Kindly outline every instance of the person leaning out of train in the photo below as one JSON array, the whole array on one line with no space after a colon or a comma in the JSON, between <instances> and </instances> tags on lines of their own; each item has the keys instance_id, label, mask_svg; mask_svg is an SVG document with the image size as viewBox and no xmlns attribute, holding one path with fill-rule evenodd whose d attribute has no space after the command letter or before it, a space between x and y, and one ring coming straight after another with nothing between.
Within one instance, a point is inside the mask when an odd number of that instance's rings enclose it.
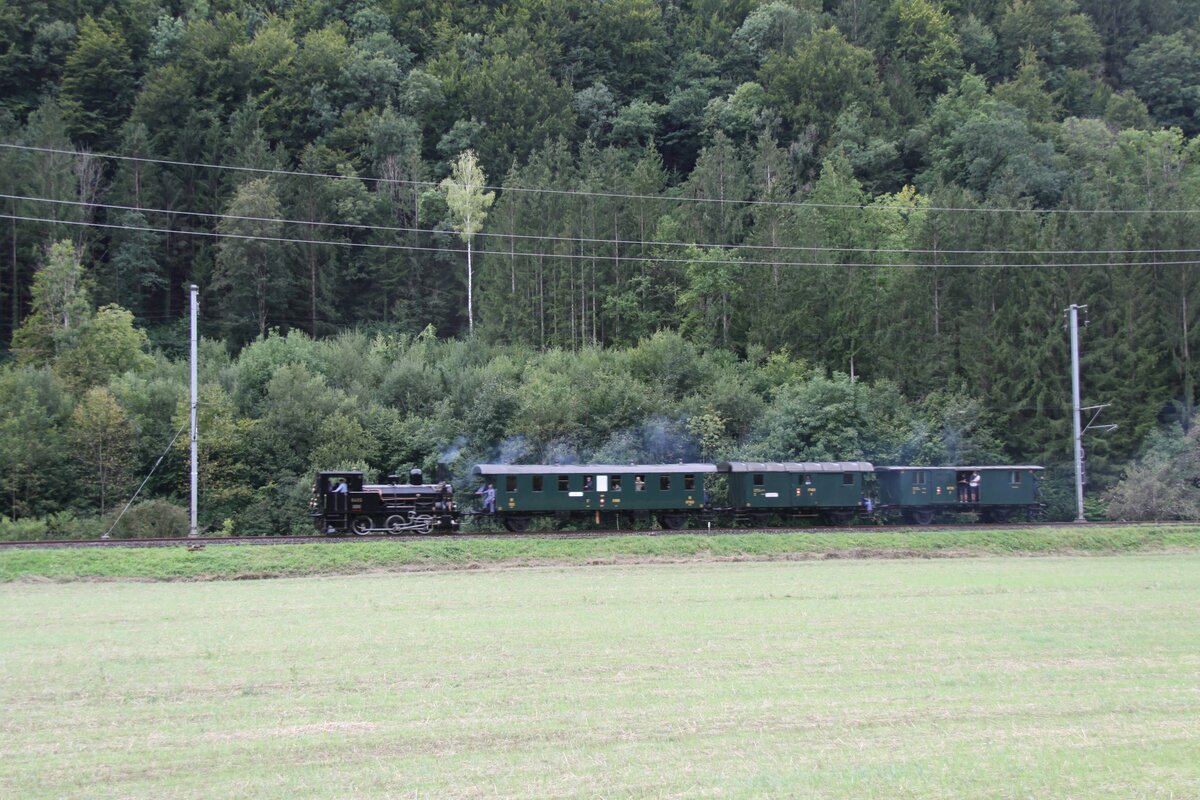
<instances>
[{"instance_id":1,"label":"person leaning out of train","mask_svg":"<svg viewBox=\"0 0 1200 800\"><path fill-rule=\"evenodd\" d=\"M979 502L979 489L981 481L981 474L977 471L973 471L968 482L969 488L970 502Z\"/></svg>"},{"instance_id":2,"label":"person leaning out of train","mask_svg":"<svg viewBox=\"0 0 1200 800\"><path fill-rule=\"evenodd\" d=\"M474 494L482 496L482 502L483 510L487 513L495 513L496 509L496 491L492 482L479 486L479 488Z\"/></svg>"}]
</instances>

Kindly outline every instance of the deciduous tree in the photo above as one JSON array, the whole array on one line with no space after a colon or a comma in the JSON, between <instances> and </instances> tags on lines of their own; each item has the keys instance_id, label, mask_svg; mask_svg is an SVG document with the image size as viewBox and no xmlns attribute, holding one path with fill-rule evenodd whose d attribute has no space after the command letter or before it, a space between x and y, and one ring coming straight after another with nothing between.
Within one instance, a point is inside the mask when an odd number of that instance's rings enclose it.
<instances>
[{"instance_id":1,"label":"deciduous tree","mask_svg":"<svg viewBox=\"0 0 1200 800\"><path fill-rule=\"evenodd\" d=\"M440 185L450 211L454 228L467 245L467 314L469 331L474 332L472 244L473 237L482 227L488 212L495 200L495 193L486 190L486 178L474 151L468 150L462 153L454 163L450 176L442 181Z\"/></svg>"}]
</instances>

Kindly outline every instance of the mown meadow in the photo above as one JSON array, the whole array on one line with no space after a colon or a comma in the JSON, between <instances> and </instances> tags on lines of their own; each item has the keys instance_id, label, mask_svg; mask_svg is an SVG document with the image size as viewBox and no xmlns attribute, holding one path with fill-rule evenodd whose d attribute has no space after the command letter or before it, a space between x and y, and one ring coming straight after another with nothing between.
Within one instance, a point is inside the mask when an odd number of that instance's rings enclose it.
<instances>
[{"instance_id":1,"label":"mown meadow","mask_svg":"<svg viewBox=\"0 0 1200 800\"><path fill-rule=\"evenodd\" d=\"M1185 797L1200 794L1200 554L1160 553L1106 557L982 558L575 566L299 578L268 581L5 583L0 588L0 792L10 797L648 797Z\"/></svg>"}]
</instances>

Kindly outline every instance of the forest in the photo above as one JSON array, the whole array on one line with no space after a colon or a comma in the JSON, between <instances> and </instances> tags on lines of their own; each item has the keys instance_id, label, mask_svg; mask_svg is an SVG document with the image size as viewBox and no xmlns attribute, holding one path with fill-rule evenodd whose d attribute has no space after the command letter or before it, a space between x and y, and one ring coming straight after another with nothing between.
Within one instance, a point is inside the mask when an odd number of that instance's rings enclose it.
<instances>
[{"instance_id":1,"label":"forest","mask_svg":"<svg viewBox=\"0 0 1200 800\"><path fill-rule=\"evenodd\" d=\"M1044 463L1051 515L1072 516L1070 351L1064 309L1086 304L1082 343L1083 401L1116 429L1086 437L1089 514L1128 518L1200 517L1195 415L1200 285L1200 0L523 0L469 4L405 0L0 0L0 508L2 536L104 529L162 456L124 525L179 525L186 488L187 393L187 298L192 283L201 291L202 522L207 530L270 533L302 528L312 470L356 465L376 474L449 461L463 490L470 460L868 459L880 463Z\"/></svg>"}]
</instances>

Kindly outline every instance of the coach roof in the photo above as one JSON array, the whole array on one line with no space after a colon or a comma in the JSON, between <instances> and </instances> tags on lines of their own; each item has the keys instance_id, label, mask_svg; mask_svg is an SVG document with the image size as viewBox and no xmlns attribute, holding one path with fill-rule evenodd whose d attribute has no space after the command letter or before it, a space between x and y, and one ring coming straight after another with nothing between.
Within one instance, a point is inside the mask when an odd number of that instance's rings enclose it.
<instances>
[{"instance_id":1,"label":"coach roof","mask_svg":"<svg viewBox=\"0 0 1200 800\"><path fill-rule=\"evenodd\" d=\"M752 472L757 473L764 472L811 473L834 472L840 473L849 472L871 472L875 469L870 462L853 461L855 462L722 462L717 465L720 472Z\"/></svg>"},{"instance_id":2,"label":"coach roof","mask_svg":"<svg viewBox=\"0 0 1200 800\"><path fill-rule=\"evenodd\" d=\"M715 464L694 463L650 464L616 465L611 464L539 465L482 464L475 465L474 472L481 475L560 474L664 474L687 473L712 473L717 471Z\"/></svg>"},{"instance_id":3,"label":"coach roof","mask_svg":"<svg viewBox=\"0 0 1200 800\"><path fill-rule=\"evenodd\" d=\"M984 471L1006 470L1010 471L1021 470L1044 470L1044 467L1035 465L981 465L977 466L965 465L942 465L926 466L899 465L895 466L879 466L874 469L879 472L890 472L926 470Z\"/></svg>"}]
</instances>

